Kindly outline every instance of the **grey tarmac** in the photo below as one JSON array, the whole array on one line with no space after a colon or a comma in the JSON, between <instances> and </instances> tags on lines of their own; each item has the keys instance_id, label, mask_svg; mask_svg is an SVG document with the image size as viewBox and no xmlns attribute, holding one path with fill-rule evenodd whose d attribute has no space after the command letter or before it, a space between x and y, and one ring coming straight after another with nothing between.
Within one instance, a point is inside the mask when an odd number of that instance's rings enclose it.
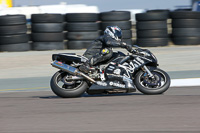
<instances>
[{"instance_id":1,"label":"grey tarmac","mask_svg":"<svg viewBox=\"0 0 200 133\"><path fill-rule=\"evenodd\" d=\"M175 87L171 88L163 95L143 95L139 92L128 94L97 95L90 96L86 94L82 97L78 98L72 98L66 99L57 97L50 91L20 92L6 92L0 93L0 132L3 133L50 133L84 133L88 132L95 133L116 133L123 132L128 133L134 131L141 131L138 133L151 133L155 132L164 133L172 132L172 133L184 131L188 131L187 133L198 131L200 132L200 114L199 116L200 108L200 86L195 87Z\"/></svg>"}]
</instances>

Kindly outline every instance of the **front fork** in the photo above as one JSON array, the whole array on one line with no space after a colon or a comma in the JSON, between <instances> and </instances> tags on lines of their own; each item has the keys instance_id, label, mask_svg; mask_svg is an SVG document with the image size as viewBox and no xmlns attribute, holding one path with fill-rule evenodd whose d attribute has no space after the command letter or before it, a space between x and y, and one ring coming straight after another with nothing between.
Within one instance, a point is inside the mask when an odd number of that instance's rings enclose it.
<instances>
[{"instance_id":1,"label":"front fork","mask_svg":"<svg viewBox=\"0 0 200 133\"><path fill-rule=\"evenodd\" d=\"M145 64L143 67L143 71L146 71L148 73L149 77L154 78L154 76L151 72L146 66Z\"/></svg>"}]
</instances>

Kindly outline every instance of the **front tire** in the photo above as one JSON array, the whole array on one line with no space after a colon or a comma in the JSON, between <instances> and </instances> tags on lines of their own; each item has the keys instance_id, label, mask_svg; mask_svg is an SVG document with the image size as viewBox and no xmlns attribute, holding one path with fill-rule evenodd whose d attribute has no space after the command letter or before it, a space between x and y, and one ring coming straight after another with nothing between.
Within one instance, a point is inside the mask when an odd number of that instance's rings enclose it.
<instances>
[{"instance_id":1,"label":"front tire","mask_svg":"<svg viewBox=\"0 0 200 133\"><path fill-rule=\"evenodd\" d=\"M136 74L134 82L137 89L144 94L152 95L161 94L168 90L168 89L170 85L170 78L168 74L164 71L160 69L157 68L152 71L151 71L154 76L154 79L150 78L147 73L141 70L142 71L140 71Z\"/></svg>"},{"instance_id":2,"label":"front tire","mask_svg":"<svg viewBox=\"0 0 200 133\"><path fill-rule=\"evenodd\" d=\"M67 73L62 71L59 71L55 73L52 78L50 82L50 85L53 92L58 96L64 98L72 98L79 97L83 94L84 94L87 88L88 88L88 84L84 81L83 80L71 81L66 81L66 76L70 76L71 75Z\"/></svg>"}]
</instances>

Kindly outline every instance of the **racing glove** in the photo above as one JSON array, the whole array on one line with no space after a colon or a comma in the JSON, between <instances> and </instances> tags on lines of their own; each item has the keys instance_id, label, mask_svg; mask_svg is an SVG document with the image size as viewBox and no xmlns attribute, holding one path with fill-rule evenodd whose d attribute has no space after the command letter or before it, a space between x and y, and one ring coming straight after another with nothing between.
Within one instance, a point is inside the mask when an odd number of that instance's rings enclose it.
<instances>
[{"instance_id":1,"label":"racing glove","mask_svg":"<svg viewBox=\"0 0 200 133\"><path fill-rule=\"evenodd\" d=\"M126 48L128 50L126 51L132 52L133 48L132 50L132 45L127 44L123 42L122 41L121 46L122 48Z\"/></svg>"},{"instance_id":2,"label":"racing glove","mask_svg":"<svg viewBox=\"0 0 200 133\"><path fill-rule=\"evenodd\" d=\"M126 47L127 44L125 42L121 42L120 46L123 48L127 48Z\"/></svg>"}]
</instances>

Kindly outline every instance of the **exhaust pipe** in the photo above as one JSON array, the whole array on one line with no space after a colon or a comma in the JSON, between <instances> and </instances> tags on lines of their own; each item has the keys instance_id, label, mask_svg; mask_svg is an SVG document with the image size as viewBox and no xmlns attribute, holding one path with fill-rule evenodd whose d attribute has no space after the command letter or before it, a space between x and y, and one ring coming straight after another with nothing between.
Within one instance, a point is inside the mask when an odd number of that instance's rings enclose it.
<instances>
[{"instance_id":1,"label":"exhaust pipe","mask_svg":"<svg viewBox=\"0 0 200 133\"><path fill-rule=\"evenodd\" d=\"M82 80L86 79L82 76L73 76L69 77L66 77L67 82L68 81L73 81Z\"/></svg>"},{"instance_id":2,"label":"exhaust pipe","mask_svg":"<svg viewBox=\"0 0 200 133\"><path fill-rule=\"evenodd\" d=\"M52 61L51 64L53 67L60 69L63 71L67 72L73 75L78 75L83 77L87 79L93 83L96 83L96 81L91 78L78 70L78 69L69 65L63 63L56 60L54 61Z\"/></svg>"}]
</instances>

